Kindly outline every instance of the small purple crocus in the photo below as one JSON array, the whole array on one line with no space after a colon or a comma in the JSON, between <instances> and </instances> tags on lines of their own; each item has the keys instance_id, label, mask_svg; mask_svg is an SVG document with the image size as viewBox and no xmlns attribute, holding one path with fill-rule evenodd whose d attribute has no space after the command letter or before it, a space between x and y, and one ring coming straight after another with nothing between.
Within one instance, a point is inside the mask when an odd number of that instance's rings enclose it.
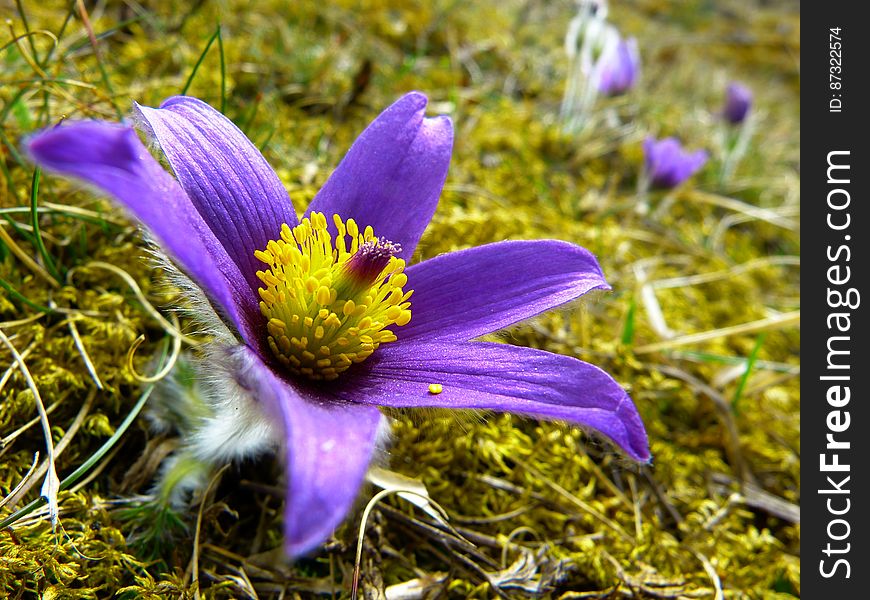
<instances>
[{"instance_id":1,"label":"small purple crocus","mask_svg":"<svg viewBox=\"0 0 870 600\"><path fill-rule=\"evenodd\" d=\"M738 125L744 122L751 109L753 97L751 89L739 82L732 82L727 86L725 104L722 113L724 118L733 125Z\"/></svg>"},{"instance_id":2,"label":"small purple crocus","mask_svg":"<svg viewBox=\"0 0 870 600\"><path fill-rule=\"evenodd\" d=\"M453 128L449 117L425 118L426 96L410 92L388 108L364 131L299 220L283 185L257 149L231 121L200 100L180 96L167 99L158 109L134 105L136 124L160 147L176 177L170 176L144 147L131 126L95 121L70 122L37 134L27 144L33 160L45 169L90 183L115 198L151 231L164 251L198 284L235 334L224 354L232 358L232 384L280 426L288 486L285 519L286 550L292 557L314 550L341 523L358 493L375 448L382 416L377 407L441 407L505 411L580 424L608 437L636 461L650 460L645 428L630 397L605 371L574 358L511 345L472 340L607 286L595 257L583 248L559 240L504 241L446 254L406 267L436 207L451 157Z\"/></svg>"},{"instance_id":3,"label":"small purple crocus","mask_svg":"<svg viewBox=\"0 0 870 600\"><path fill-rule=\"evenodd\" d=\"M596 63L593 71L596 85L599 93L609 96L617 96L625 93L637 82L640 71L640 57L636 38L625 39L620 37L617 42L609 45Z\"/></svg>"},{"instance_id":4,"label":"small purple crocus","mask_svg":"<svg viewBox=\"0 0 870 600\"><path fill-rule=\"evenodd\" d=\"M708 156L706 151L700 150L690 153L684 150L676 138L670 137L660 140L650 136L645 139L643 146L646 173L654 187L669 189L674 188L685 181L700 169L706 163Z\"/></svg>"}]
</instances>

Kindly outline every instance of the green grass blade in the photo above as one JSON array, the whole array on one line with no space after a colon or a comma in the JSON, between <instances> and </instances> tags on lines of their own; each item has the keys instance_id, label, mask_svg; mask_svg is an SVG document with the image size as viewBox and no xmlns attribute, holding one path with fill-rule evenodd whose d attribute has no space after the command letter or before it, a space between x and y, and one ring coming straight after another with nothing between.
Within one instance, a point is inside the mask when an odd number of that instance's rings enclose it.
<instances>
[{"instance_id":1,"label":"green grass blade","mask_svg":"<svg viewBox=\"0 0 870 600\"><path fill-rule=\"evenodd\" d=\"M11 297L20 301L34 309L46 313L50 313L54 312L52 309L41 305L30 300L19 292L10 284L0 277L0 286L8 292Z\"/></svg>"},{"instance_id":2,"label":"green grass blade","mask_svg":"<svg viewBox=\"0 0 870 600\"><path fill-rule=\"evenodd\" d=\"M62 283L62 280L55 264L48 252L43 241L39 227L38 206L38 194L41 171L38 167L34 169L31 190L31 222L38 251L44 262L46 269L58 282Z\"/></svg>"},{"instance_id":3,"label":"green grass blade","mask_svg":"<svg viewBox=\"0 0 870 600\"><path fill-rule=\"evenodd\" d=\"M16 0L16 5L18 14L25 29L26 35L31 50L32 58L38 65L40 62L31 30L28 22L27 17L22 5L21 0Z\"/></svg>"},{"instance_id":4,"label":"green grass blade","mask_svg":"<svg viewBox=\"0 0 870 600\"><path fill-rule=\"evenodd\" d=\"M217 29L209 39L203 51L200 55L191 72L180 93L182 95L186 95L191 84L198 70L215 40L220 38L220 25L218 25ZM223 54L221 50L221 63L223 66ZM222 96L225 94L222 86ZM219 45L222 49L222 40ZM222 104L222 112L224 107Z\"/></svg>"},{"instance_id":5,"label":"green grass blade","mask_svg":"<svg viewBox=\"0 0 870 600\"><path fill-rule=\"evenodd\" d=\"M216 32L217 37L220 62L221 84L221 113L226 114L226 74L225 57L220 24L218 24Z\"/></svg>"},{"instance_id":6,"label":"green grass blade","mask_svg":"<svg viewBox=\"0 0 870 600\"><path fill-rule=\"evenodd\" d=\"M763 332L757 336L755 344L750 354L746 360L746 368L740 380L736 389L731 403L732 409L735 413L739 413L739 403L749 378L751 374L759 352L767 333Z\"/></svg>"},{"instance_id":7,"label":"green grass blade","mask_svg":"<svg viewBox=\"0 0 870 600\"><path fill-rule=\"evenodd\" d=\"M621 343L626 346L631 346L634 340L635 328L635 323L637 304L635 298L632 296L629 306L624 325L621 339Z\"/></svg>"}]
</instances>

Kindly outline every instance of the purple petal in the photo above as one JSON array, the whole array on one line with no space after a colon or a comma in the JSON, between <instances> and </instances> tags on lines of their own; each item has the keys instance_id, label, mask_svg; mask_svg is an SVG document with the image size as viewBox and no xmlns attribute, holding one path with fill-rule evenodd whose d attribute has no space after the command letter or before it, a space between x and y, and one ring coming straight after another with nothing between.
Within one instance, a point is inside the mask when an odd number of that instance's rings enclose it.
<instances>
[{"instance_id":1,"label":"purple petal","mask_svg":"<svg viewBox=\"0 0 870 600\"><path fill-rule=\"evenodd\" d=\"M269 240L278 238L283 222L292 227L297 224L297 217L285 188L259 151L231 121L206 103L191 97L177 96L165 100L158 109L136 105L142 127L160 146L176 176L202 217L237 265L255 292L262 285L254 273L263 266L254 258L254 252L265 248Z\"/></svg>"},{"instance_id":2,"label":"purple petal","mask_svg":"<svg viewBox=\"0 0 870 600\"><path fill-rule=\"evenodd\" d=\"M409 324L395 331L402 341L424 337L429 341L465 341L510 325L577 298L592 289L609 289L598 264L593 255L581 247L561 241L542 240L538 241L505 241L472 248L435 257L407 268L408 288L415 290L411 300L412 319Z\"/></svg>"},{"instance_id":3,"label":"purple petal","mask_svg":"<svg viewBox=\"0 0 870 600\"><path fill-rule=\"evenodd\" d=\"M627 40L621 39L601 56L597 65L598 75L598 88L601 93L612 96L623 94L629 90L637 80L640 69L640 58L636 38L631 38Z\"/></svg>"},{"instance_id":4,"label":"purple petal","mask_svg":"<svg viewBox=\"0 0 870 600\"><path fill-rule=\"evenodd\" d=\"M734 125L738 125L744 121L749 113L752 105L753 95L751 89L739 82L730 82L727 88L725 105L723 111L723 115L727 121Z\"/></svg>"},{"instance_id":5,"label":"purple petal","mask_svg":"<svg viewBox=\"0 0 870 600\"><path fill-rule=\"evenodd\" d=\"M413 92L402 97L374 120L353 144L345 157L313 200L306 213L317 211L327 215L338 214L344 219L353 218L362 230L366 226L372 226L375 234L401 245L403 250L397 255L409 260L436 207L446 176L452 148L453 134L452 123L448 117L424 118L427 99L423 94Z\"/></svg>"},{"instance_id":6,"label":"purple petal","mask_svg":"<svg viewBox=\"0 0 870 600\"><path fill-rule=\"evenodd\" d=\"M464 343L386 344L357 368L355 384L339 389L336 395L361 403L397 407L443 407L455 409L487 409L517 413L547 419L563 420L593 429L616 443L632 458L639 461L648 461L650 457L647 436L636 407L621 386L599 368L570 357L509 345L474 342ZM441 384L444 390L438 394L429 393L429 384Z\"/></svg>"},{"instance_id":7,"label":"purple petal","mask_svg":"<svg viewBox=\"0 0 870 600\"><path fill-rule=\"evenodd\" d=\"M181 187L157 162L145 148L131 127L96 121L81 121L64 124L41 132L28 140L28 150L35 163L49 171L76 178L99 188L120 202L160 240L162 249L175 259L206 292L237 328L245 340L252 342L258 339L257 325L261 320L257 300L238 268L204 222Z\"/></svg>"},{"instance_id":8,"label":"purple petal","mask_svg":"<svg viewBox=\"0 0 870 600\"><path fill-rule=\"evenodd\" d=\"M645 167L652 183L655 187L666 188L673 188L687 180L706 163L708 156L705 150L699 150L691 154L685 151L680 143L676 138L670 137L657 141L652 137L647 137L643 143L643 149L645 157Z\"/></svg>"},{"instance_id":9,"label":"purple petal","mask_svg":"<svg viewBox=\"0 0 870 600\"><path fill-rule=\"evenodd\" d=\"M246 365L238 374L239 384L253 393L254 397L275 414L284 427L286 446L286 468L288 490L285 512L285 545L290 556L299 556L314 549L325 541L336 527L342 523L357 496L372 455L382 414L376 407L347 403L328 402L293 388L271 369L250 349L241 347Z\"/></svg>"}]
</instances>

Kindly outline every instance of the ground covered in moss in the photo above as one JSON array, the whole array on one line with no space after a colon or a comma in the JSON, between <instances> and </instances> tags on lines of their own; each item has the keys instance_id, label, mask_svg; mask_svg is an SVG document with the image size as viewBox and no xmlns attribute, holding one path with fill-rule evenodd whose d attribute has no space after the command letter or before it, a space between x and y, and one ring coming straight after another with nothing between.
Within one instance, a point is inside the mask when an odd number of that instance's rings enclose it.
<instances>
[{"instance_id":1,"label":"ground covered in moss","mask_svg":"<svg viewBox=\"0 0 870 600\"><path fill-rule=\"evenodd\" d=\"M149 496L159 463L178 443L172 430L157 434L137 412L152 383L144 382L176 348L196 352L197 336L179 338L168 307L183 301L150 261L140 232L109 202L65 181L36 173L21 149L26 134L66 118L122 119L134 99L149 106L184 90L221 108L258 144L287 187L298 209L304 209L363 126L402 93L416 88L431 97L430 114L450 114L456 126L455 153L441 203L415 259L503 239L561 238L584 246L596 253L613 288L494 337L498 340L570 355L598 364L629 389L648 428L655 463L639 467L577 429L508 416L438 412L397 413L394 442L385 468L420 481L449 517L450 531L401 498L391 496L374 506L363 542L360 592L365 598L786 598L799 596L799 16L794 3L631 0L610 5L610 21L639 40L642 80L627 95L597 101L583 130L567 132L558 116L569 67L562 40L576 10L572 2L513 1L219 2L107 2L5 2L8 28L0 39L0 286L0 520L0 595L12 598L267 598L350 597L361 509L377 490L364 489L357 510L322 551L290 565L281 556L282 467L273 460L230 466L185 510L168 510ZM676 135L690 148L707 148L712 158L700 173L675 191L637 195L644 137ZM725 85L736 78L755 91L752 136L739 165L725 166L721 109ZM38 496L48 467L43 422L48 421L61 488L56 528Z\"/></svg>"}]
</instances>

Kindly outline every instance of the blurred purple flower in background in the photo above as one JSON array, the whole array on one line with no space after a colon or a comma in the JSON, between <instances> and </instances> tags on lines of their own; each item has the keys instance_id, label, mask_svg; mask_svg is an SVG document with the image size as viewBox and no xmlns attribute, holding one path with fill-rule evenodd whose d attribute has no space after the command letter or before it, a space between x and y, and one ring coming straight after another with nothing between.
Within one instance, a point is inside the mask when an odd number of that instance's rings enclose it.
<instances>
[{"instance_id":1,"label":"blurred purple flower in background","mask_svg":"<svg viewBox=\"0 0 870 600\"><path fill-rule=\"evenodd\" d=\"M753 95L751 89L739 82L732 82L727 86L725 104L722 113L725 119L730 123L734 125L738 125L744 122L751 109L753 99Z\"/></svg>"},{"instance_id":2,"label":"blurred purple flower in background","mask_svg":"<svg viewBox=\"0 0 870 600\"><path fill-rule=\"evenodd\" d=\"M648 439L636 408L622 387L601 369L571 357L505 344L472 340L608 286L594 256L580 246L553 240L499 242L446 254L405 267L436 208L451 156L454 129L448 117L425 118L426 96L411 92L386 109L357 139L300 220L280 180L257 149L231 121L205 103L191 97L170 97L158 109L135 105L135 117L141 129L159 145L177 179L162 169L129 126L96 121L65 123L29 139L29 154L43 168L88 182L112 196L153 233L161 248L200 286L233 333L228 344L207 356L224 360L231 388L268 415L280 430L287 475L285 534L287 552L294 557L318 547L343 520L355 499L375 449L382 416L377 406L499 410L580 424L605 435L637 461L649 461ZM684 169L655 159L653 172Z\"/></svg>"},{"instance_id":3,"label":"blurred purple flower in background","mask_svg":"<svg viewBox=\"0 0 870 600\"><path fill-rule=\"evenodd\" d=\"M616 96L624 94L637 82L640 71L640 57L636 38L625 39L620 37L615 42L607 45L594 67L593 77L599 93L609 96Z\"/></svg>"},{"instance_id":4,"label":"blurred purple flower in background","mask_svg":"<svg viewBox=\"0 0 870 600\"><path fill-rule=\"evenodd\" d=\"M676 138L670 137L660 140L650 136L645 139L643 146L646 173L654 187L670 189L675 187L684 182L701 168L707 162L708 156L706 150L700 150L690 153L684 150Z\"/></svg>"}]
</instances>

